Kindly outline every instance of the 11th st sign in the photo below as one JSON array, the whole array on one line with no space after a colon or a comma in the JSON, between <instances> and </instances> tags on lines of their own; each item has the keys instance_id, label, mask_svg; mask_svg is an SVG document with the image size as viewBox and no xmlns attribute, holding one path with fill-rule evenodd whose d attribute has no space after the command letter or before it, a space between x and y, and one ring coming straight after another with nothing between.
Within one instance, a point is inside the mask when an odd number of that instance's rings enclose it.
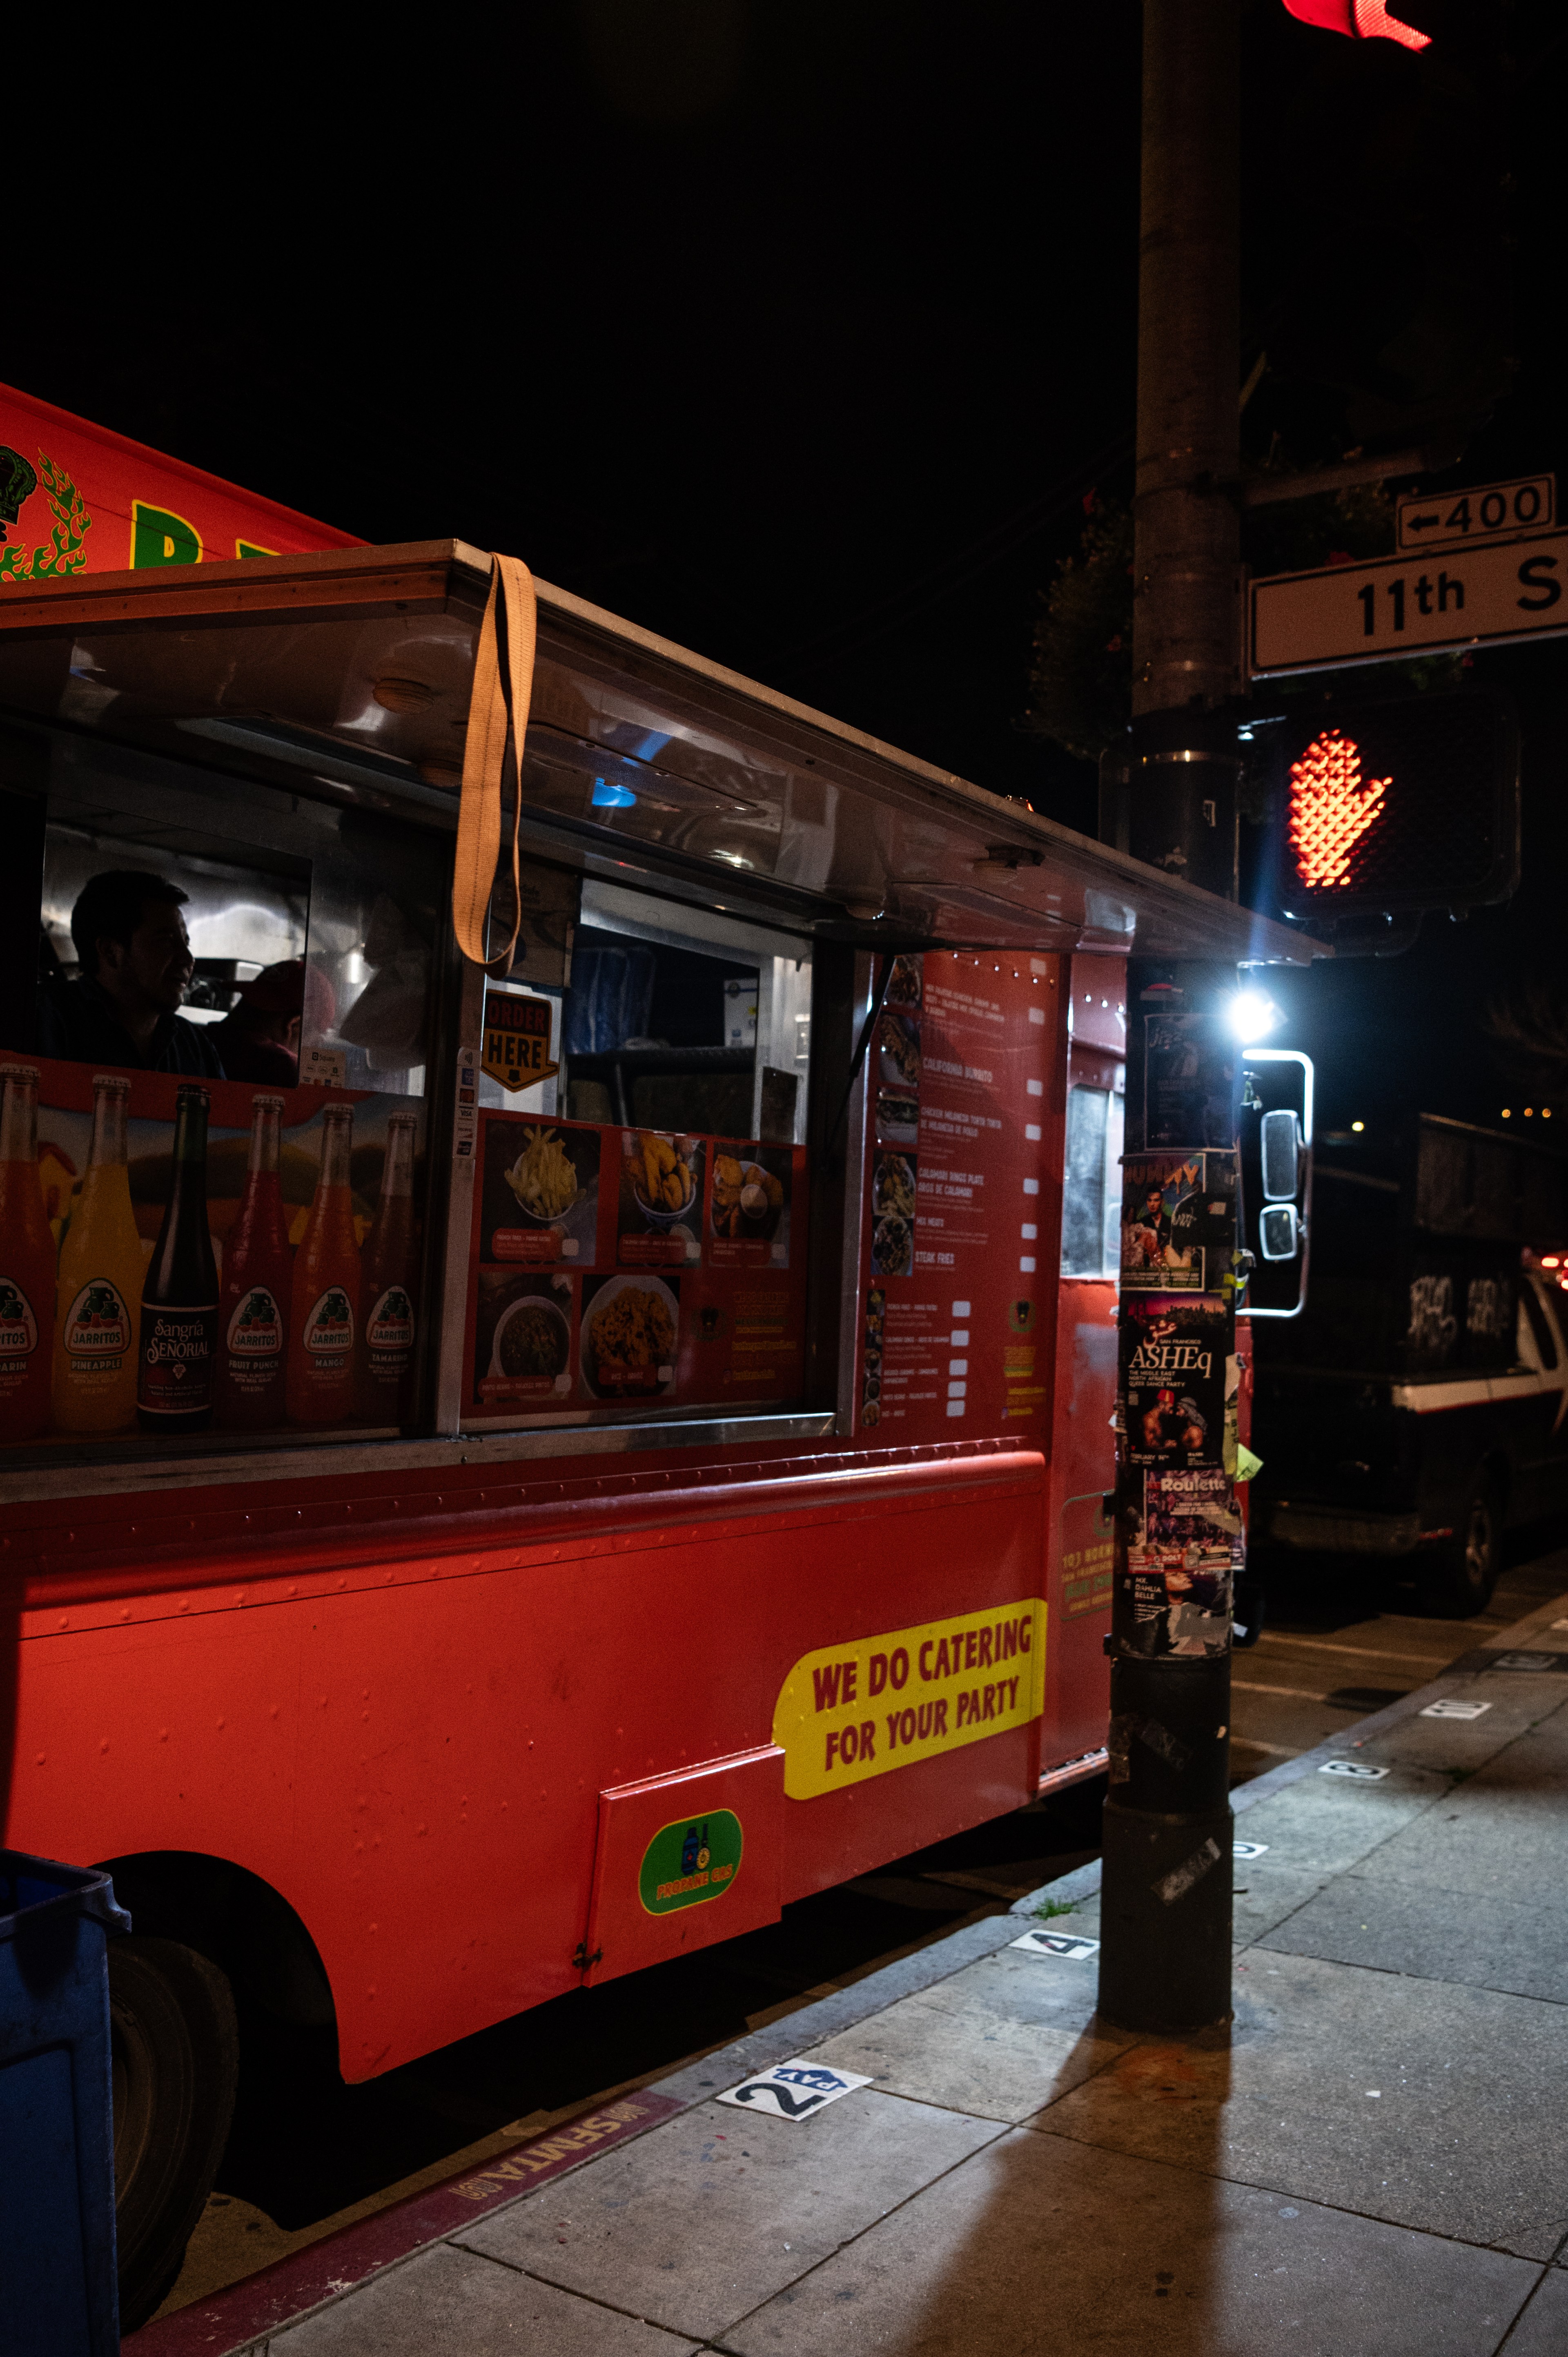
<instances>
[{"instance_id":1,"label":"11th st sign","mask_svg":"<svg viewBox=\"0 0 1568 2357\"><path fill-rule=\"evenodd\" d=\"M1250 589L1250 667L1253 677L1391 661L1415 654L1568 632L1568 533L1555 532L1436 550L1428 561L1411 554L1367 565L1348 565L1255 580Z\"/></svg>"}]
</instances>

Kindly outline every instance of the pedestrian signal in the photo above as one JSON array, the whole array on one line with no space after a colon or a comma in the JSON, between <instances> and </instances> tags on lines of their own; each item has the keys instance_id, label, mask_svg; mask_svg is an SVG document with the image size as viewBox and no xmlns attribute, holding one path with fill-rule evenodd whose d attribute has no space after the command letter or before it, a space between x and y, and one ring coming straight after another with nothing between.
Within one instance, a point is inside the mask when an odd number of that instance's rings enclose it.
<instances>
[{"instance_id":1,"label":"pedestrian signal","mask_svg":"<svg viewBox=\"0 0 1568 2357\"><path fill-rule=\"evenodd\" d=\"M1347 919L1429 909L1461 909L1507 899L1520 877L1518 726L1506 698L1472 690L1359 701L1314 698L1282 717L1253 724L1253 743L1267 742L1273 771L1270 821L1274 845L1273 898L1282 914L1330 934Z\"/></svg>"}]
</instances>

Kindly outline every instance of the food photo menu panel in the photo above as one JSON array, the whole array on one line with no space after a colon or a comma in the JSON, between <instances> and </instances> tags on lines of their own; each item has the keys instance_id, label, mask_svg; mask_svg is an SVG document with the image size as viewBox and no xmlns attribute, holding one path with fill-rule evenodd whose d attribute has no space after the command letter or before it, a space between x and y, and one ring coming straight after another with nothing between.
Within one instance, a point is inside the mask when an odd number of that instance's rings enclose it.
<instances>
[{"instance_id":1,"label":"food photo menu panel","mask_svg":"<svg viewBox=\"0 0 1568 2357\"><path fill-rule=\"evenodd\" d=\"M857 1430L897 1445L1047 1428L1059 1240L1063 1106L1061 960L1038 956L940 952L896 957L868 1054L868 1195L857 1383Z\"/></svg>"},{"instance_id":2,"label":"food photo menu panel","mask_svg":"<svg viewBox=\"0 0 1568 2357\"><path fill-rule=\"evenodd\" d=\"M465 1423L514 1426L543 1419L575 1422L706 1405L743 1408L777 1405L800 1396L804 1371L804 1149L710 1136L485 1113L480 1117L466 1351Z\"/></svg>"}]
</instances>

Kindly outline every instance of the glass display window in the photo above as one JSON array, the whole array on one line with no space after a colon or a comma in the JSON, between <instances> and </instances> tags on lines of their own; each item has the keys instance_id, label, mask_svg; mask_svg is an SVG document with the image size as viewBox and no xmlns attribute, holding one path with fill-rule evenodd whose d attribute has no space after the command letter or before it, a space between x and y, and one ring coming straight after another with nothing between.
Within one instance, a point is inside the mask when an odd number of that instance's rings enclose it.
<instances>
[{"instance_id":1,"label":"glass display window","mask_svg":"<svg viewBox=\"0 0 1568 2357\"><path fill-rule=\"evenodd\" d=\"M68 735L39 733L26 764L8 763L4 797L19 817L0 898L30 957L10 957L0 1018L0 1186L22 1257L0 1291L0 1446L219 1448L338 1434L400 1433L416 1423L422 1354L427 1108L448 862L446 838L428 827Z\"/></svg>"},{"instance_id":2,"label":"glass display window","mask_svg":"<svg viewBox=\"0 0 1568 2357\"><path fill-rule=\"evenodd\" d=\"M486 983L459 1419L463 1427L612 1422L789 1406L804 1391L807 1191L804 1138L809 1079L811 944L733 915L587 878L561 991Z\"/></svg>"}]
</instances>

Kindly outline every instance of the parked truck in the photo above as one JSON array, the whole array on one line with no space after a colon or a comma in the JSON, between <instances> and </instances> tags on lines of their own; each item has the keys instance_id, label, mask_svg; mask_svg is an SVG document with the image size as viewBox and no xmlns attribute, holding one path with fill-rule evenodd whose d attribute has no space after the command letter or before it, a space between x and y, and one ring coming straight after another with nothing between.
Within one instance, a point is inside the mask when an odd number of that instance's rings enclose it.
<instances>
[{"instance_id":1,"label":"parked truck","mask_svg":"<svg viewBox=\"0 0 1568 2357\"><path fill-rule=\"evenodd\" d=\"M1300 1315L1255 1320L1253 1446L1263 1463L1253 1491L1254 1533L1263 1566L1285 1551L1337 1555L1412 1569L1428 1609L1462 1616L1484 1609L1499 1572L1504 1533L1568 1506L1568 1158L1529 1139L1422 1114L1381 1150L1351 1138L1320 1141L1315 1158L1307 1232L1311 1279Z\"/></svg>"}]
</instances>

